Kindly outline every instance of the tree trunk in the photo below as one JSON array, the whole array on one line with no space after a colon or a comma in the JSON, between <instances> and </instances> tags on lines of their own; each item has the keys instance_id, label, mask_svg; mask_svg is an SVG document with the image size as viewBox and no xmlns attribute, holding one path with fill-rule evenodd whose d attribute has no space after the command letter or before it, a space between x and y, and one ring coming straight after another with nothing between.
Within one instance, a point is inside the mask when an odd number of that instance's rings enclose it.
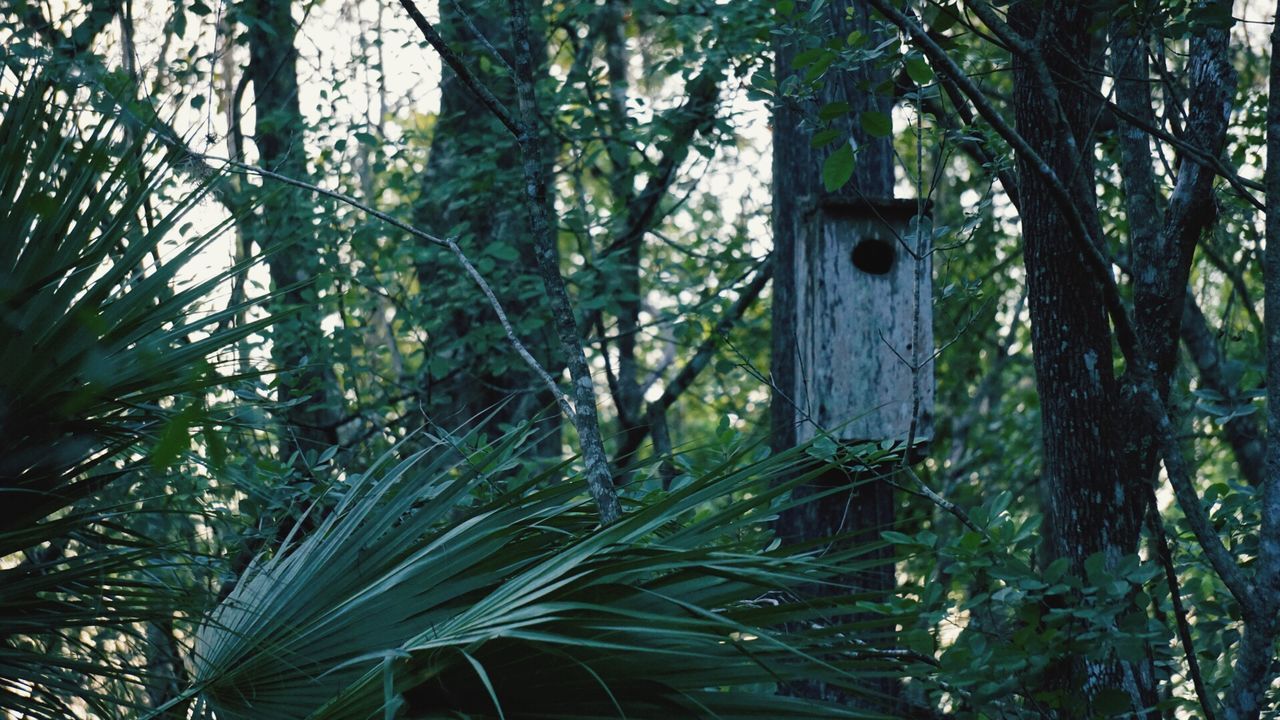
<instances>
[{"instance_id":1,"label":"tree trunk","mask_svg":"<svg viewBox=\"0 0 1280 720\"><path fill-rule=\"evenodd\" d=\"M292 188L276 188L266 193L259 215L246 220L245 232L263 247L279 245L285 248L269 257L270 278L277 289L306 283L289 290L271 304L273 313L292 309L277 322L272 337L273 363L278 373L277 398L281 403L294 403L285 409L279 453L286 460L296 451L316 451L338 443L338 423L343 414L343 405L332 368L325 360L327 343L320 328L321 303L316 280L321 271L315 234L316 212L309 194ZM252 0L246 4L250 60L248 69L254 88L256 121L254 137L261 167L299 180L307 177L303 119L298 96L296 25L291 13L291 0Z\"/></svg>"},{"instance_id":2,"label":"tree trunk","mask_svg":"<svg viewBox=\"0 0 1280 720\"><path fill-rule=\"evenodd\" d=\"M773 207L774 251L772 367L772 445L778 452L795 446L805 438L800 429L810 420L806 402L797 396L800 375L804 372L796 347L818 339L800 336L836 324L834 314L855 311L838 305L808 308L804 319L799 316L797 277L801 257L820 263L827 236L844 231L846 221L827 199L820 174L828 150L811 148L813 126L805 124L823 104L840 101L849 103L850 113L840 122L859 146L853 178L841 197L891 198L895 179L891 139L870 137L855 120L863 109L890 113L893 98L874 94L873 90L888 74L867 66L856 72L829 72L815 104L803 104L781 97L775 106L773 128ZM781 514L776 527L784 542L798 543L851 532L846 542L880 544L879 531L893 527L895 499L893 489L888 483L870 480ZM848 0L830 3L823 13L829 26L819 35L844 38L856 29L871 38L867 44L874 46L879 33L871 23L864 3ZM870 555L882 561L871 569L851 574L843 580L863 591L888 594L895 586L893 548L881 546ZM776 76L780 87L797 73L792 61L802 48L785 39L775 43ZM787 689L790 693L848 703L851 699L838 689L819 683L801 683ZM816 483L795 490L798 497L829 490L832 485L849 485L853 479L837 469ZM891 710L900 689L895 678L869 681L867 691L885 696L881 710ZM822 398L831 388L807 387L808 397ZM836 408L850 417L860 408ZM836 587L814 589L821 593L841 592Z\"/></svg>"},{"instance_id":3,"label":"tree trunk","mask_svg":"<svg viewBox=\"0 0 1280 720\"><path fill-rule=\"evenodd\" d=\"M1266 377L1266 420L1267 436L1263 479L1260 489L1261 526L1258 535L1257 561L1253 562L1255 602L1244 610L1244 627L1237 651L1233 678L1225 699L1226 719L1231 720L1255 720L1261 717L1270 717L1275 708L1268 712L1267 691L1274 686L1276 641L1280 634L1280 106L1274 93L1280 92L1280 55L1275 54L1280 41L1280 24L1271 33L1271 55L1268 75L1270 95L1266 117L1267 162L1264 177L1266 207L1265 232L1266 245L1263 256Z\"/></svg>"},{"instance_id":4,"label":"tree trunk","mask_svg":"<svg viewBox=\"0 0 1280 720\"><path fill-rule=\"evenodd\" d=\"M521 171L512 136L447 66L441 79L441 105L432 138L421 198L414 211L416 225L454 235L470 259L494 264L486 274L525 344L554 377L564 365L554 350L556 344L526 219ZM540 455L560 454L559 416L552 396L540 379L510 350L498 330L488 303L471 281L460 272L446 250L422 246L417 267L420 298L433 304L420 310L429 337L422 376L423 407L431 421L450 431L491 415L489 432L546 414ZM502 64L511 64L511 43L504 3L493 0L462 3L441 1L439 31L485 85L509 108L515 104L515 89Z\"/></svg>"},{"instance_id":5,"label":"tree trunk","mask_svg":"<svg viewBox=\"0 0 1280 720\"><path fill-rule=\"evenodd\" d=\"M1030 158L1018 155L1022 228L1037 385L1041 402L1047 559L1067 558L1074 573L1083 578L1085 559L1100 552L1108 566L1136 551L1147 490L1123 472L1126 431L1121 422L1123 404L1113 366L1112 338L1101 285L1084 253L1090 238L1080 238L1065 209L1044 183L1029 181L1039 173ZM1063 0L1017 4L1010 8L1010 25L1027 43L1026 52L1014 51L1014 101L1018 131L1070 188L1073 202L1095 237L1100 237L1094 182L1092 125L1096 114L1096 75L1088 75L1081 59L1096 58L1100 53L1089 30L1095 19L1086 6ZM1144 668L1120 661L1068 662L1053 672L1066 694L1083 692L1088 702L1075 710L1066 702L1064 715L1087 713L1086 706L1106 688L1124 690L1135 708L1149 707L1157 701Z\"/></svg>"}]
</instances>

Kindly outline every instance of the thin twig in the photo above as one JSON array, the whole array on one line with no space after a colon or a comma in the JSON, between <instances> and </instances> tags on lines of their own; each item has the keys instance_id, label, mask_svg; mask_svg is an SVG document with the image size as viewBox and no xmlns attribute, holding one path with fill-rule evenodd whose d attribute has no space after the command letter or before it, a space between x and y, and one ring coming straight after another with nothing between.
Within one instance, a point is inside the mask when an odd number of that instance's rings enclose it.
<instances>
[{"instance_id":1,"label":"thin twig","mask_svg":"<svg viewBox=\"0 0 1280 720\"><path fill-rule=\"evenodd\" d=\"M452 238L446 238L445 243L487 297L491 306L497 314L509 341L524 360L553 392L558 404L572 422L576 425L578 419L576 411L568 399L560 390L554 380L529 352L518 337L499 301L491 287Z\"/></svg>"},{"instance_id":2,"label":"thin twig","mask_svg":"<svg viewBox=\"0 0 1280 720\"><path fill-rule=\"evenodd\" d=\"M1180 588L1167 535L1164 529L1153 487L1148 490L1148 522L1152 532L1158 558L1164 570L1169 588L1173 612L1178 633L1188 665L1188 671L1206 720L1217 720L1210 703L1213 697L1206 688L1195 652L1192 633L1182 601Z\"/></svg>"},{"instance_id":3,"label":"thin twig","mask_svg":"<svg viewBox=\"0 0 1280 720\"><path fill-rule=\"evenodd\" d=\"M458 0L450 0L456 12L474 38L484 46L494 60L514 76L515 71L502 54L480 30Z\"/></svg>"},{"instance_id":4,"label":"thin twig","mask_svg":"<svg viewBox=\"0 0 1280 720\"><path fill-rule=\"evenodd\" d=\"M961 508L937 493L924 482L910 465L904 464L901 469L911 478L918 492L942 509L956 517L966 528L986 538L990 539L986 531L976 525ZM904 455L909 455L910 448L904 449Z\"/></svg>"}]
</instances>

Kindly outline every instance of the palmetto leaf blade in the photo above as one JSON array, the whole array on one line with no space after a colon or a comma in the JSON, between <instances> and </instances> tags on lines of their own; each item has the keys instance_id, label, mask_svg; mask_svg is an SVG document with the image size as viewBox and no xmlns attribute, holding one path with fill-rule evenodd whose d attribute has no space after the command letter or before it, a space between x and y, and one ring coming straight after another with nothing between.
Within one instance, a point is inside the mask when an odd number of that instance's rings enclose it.
<instances>
[{"instance_id":1,"label":"palmetto leaf blade","mask_svg":"<svg viewBox=\"0 0 1280 720\"><path fill-rule=\"evenodd\" d=\"M206 697L222 718L379 718L404 704L409 717L864 717L868 714L773 695L775 684L801 678L822 679L857 690L857 679L882 672L885 662L858 652L858 645L825 627L852 630L831 617L852 609L856 594L843 606L815 608L793 592L804 583L826 582L869 563L853 551L832 551L833 564L802 554L760 552L769 506L722 501L748 487L780 502L789 485L770 481L795 474L804 456L797 454L751 463L732 459L674 494L635 509L617 524L601 529L583 508L584 490L578 477L537 488L514 480L512 490L477 505L486 477L482 467L458 460L452 446L416 454L386 474L368 473L343 490L344 499L318 530L291 548L261 561L198 633L195 664ZM869 648L892 637L896 617L858 625L858 642ZM753 602L772 592L773 606Z\"/></svg>"}]
</instances>

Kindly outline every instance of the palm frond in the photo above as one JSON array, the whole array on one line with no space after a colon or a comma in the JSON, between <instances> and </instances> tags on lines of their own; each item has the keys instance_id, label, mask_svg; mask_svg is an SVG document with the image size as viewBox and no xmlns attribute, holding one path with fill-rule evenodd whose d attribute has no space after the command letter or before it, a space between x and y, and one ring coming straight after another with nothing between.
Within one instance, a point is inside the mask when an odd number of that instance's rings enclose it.
<instances>
[{"instance_id":1,"label":"palm frond","mask_svg":"<svg viewBox=\"0 0 1280 720\"><path fill-rule=\"evenodd\" d=\"M478 458L458 457L452 444L443 444L347 482L335 510L306 538L260 561L198 632L194 659L197 688L221 718L505 717L518 718L721 717L869 717L869 713L773 694L777 684L800 679L828 681L857 694L870 676L903 671L876 649L891 643L898 618L849 620L859 596L854 589L821 605L800 599L804 587L836 580L871 563L854 550L832 550L826 555L768 550L768 521L784 503L792 483L774 482L795 473L804 455L795 453L754 461L738 455L677 492L636 507L615 525L597 529L580 479L554 476L496 480L490 471L514 446Z\"/></svg>"},{"instance_id":2,"label":"palm frond","mask_svg":"<svg viewBox=\"0 0 1280 720\"><path fill-rule=\"evenodd\" d=\"M17 94L0 96L0 223L12 239L0 245L0 495L0 528L27 527L101 487L113 469L96 474L103 459L154 433L171 416L155 401L202 390L226 381L208 362L217 352L269 323L269 319L215 331L223 313L191 313L236 267L179 290L174 287L179 271L226 230L226 224L196 233L166 258L163 245L206 196L207 187L197 187L157 214L150 200L170 176L148 139L131 140L117 120L83 117L70 102L60 102L51 69L21 80Z\"/></svg>"},{"instance_id":3,"label":"palm frond","mask_svg":"<svg viewBox=\"0 0 1280 720\"><path fill-rule=\"evenodd\" d=\"M208 248L226 225L187 234L181 227L206 194L201 186L171 201L157 192L171 177L154 142L129 134L115 119L93 114L59 88L59 66L51 63L18 77L15 90L0 90L0 226L6 234L0 253L0 705L30 718L125 717L141 709L139 686L147 680L136 655L145 644L139 626L151 620L170 622L189 594L157 578L189 562L159 540L137 534L139 500L127 496L154 468L141 456L175 416L175 407L202 403L205 391L228 380L211 365L217 353L270 322L270 318L219 330L222 315L248 306L204 314L200 305L237 267L179 288L179 271ZM175 251L169 245L180 235L187 235Z\"/></svg>"}]
</instances>

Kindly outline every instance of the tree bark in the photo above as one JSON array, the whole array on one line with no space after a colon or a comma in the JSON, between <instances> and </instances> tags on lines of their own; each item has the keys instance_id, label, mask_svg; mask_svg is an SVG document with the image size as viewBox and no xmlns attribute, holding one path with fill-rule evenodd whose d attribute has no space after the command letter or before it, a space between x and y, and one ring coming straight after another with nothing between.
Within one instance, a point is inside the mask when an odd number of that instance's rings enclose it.
<instances>
[{"instance_id":1,"label":"tree bark","mask_svg":"<svg viewBox=\"0 0 1280 720\"><path fill-rule=\"evenodd\" d=\"M853 177L841 194L844 198L892 198L894 181L893 151L890 138L869 136L855 120L863 109L891 113L892 96L875 94L874 88L889 78L887 72L867 65L855 71L828 72L816 103L811 106L780 98L773 109L773 200L774 262L771 371L773 394L771 404L772 446L778 452L798 445L800 426L809 420L800 398L792 396L802 369L797 358L798 335L818 326L814 323L798 323L796 281L800 256L814 257L825 236L842 226L840 219L825 199L820 170L829 151L811 148L813 128L805 123L822 104L840 101L850 104L849 116L840 122L859 147ZM892 485L879 481L853 478L837 469L816 483L796 489L796 498L830 490L833 484L853 487L781 513L775 528L784 542L797 543L848 533L842 542L880 545L879 531L893 527L895 499ZM874 48L880 34L863 2L846 0L831 3L823 10L824 36L844 38L856 29L866 35ZM887 595L895 587L893 547L879 547L868 555L879 563L843 579L857 589ZM801 49L786 39L775 42L775 74L780 86L798 73L792 61ZM786 689L789 693L847 703L852 699L838 689L819 683L800 683ZM901 690L895 678L870 681L867 689L884 697L883 710L892 710ZM849 312L849 308L815 307L812 314ZM811 396L821 397L826 388L809 388ZM814 591L829 594L841 590L828 586ZM797 13L808 12L803 3L797 3ZM851 415L858 408L845 408Z\"/></svg>"},{"instance_id":2,"label":"tree bark","mask_svg":"<svg viewBox=\"0 0 1280 720\"><path fill-rule=\"evenodd\" d=\"M267 193L259 213L246 221L245 232L261 246L282 245L287 249L269 256L269 272L275 288L290 288L273 302L270 311L283 313L272 334L273 363L278 374L277 399L286 405L279 450L282 459L287 459L296 451L314 451L338 444L338 422L343 416L343 404L332 367L325 362L327 344L320 327L320 289L315 282L320 272L315 234L316 212L309 195L290 188ZM246 5L250 57L248 71L254 87L256 121L254 138L259 154L259 164L267 169L294 178L308 177L304 139L305 123L299 106L296 37L291 0L251 0Z\"/></svg>"},{"instance_id":3,"label":"tree bark","mask_svg":"<svg viewBox=\"0 0 1280 720\"><path fill-rule=\"evenodd\" d=\"M1059 199L1042 183L1028 181L1040 171L1024 153L1018 153L1021 218L1037 385L1041 403L1047 559L1067 558L1074 573L1083 578L1085 559L1100 552L1108 566L1136 551L1147 491L1123 472L1126 432L1121 422L1122 398L1113 366L1112 338L1103 287L1084 252L1093 240L1081 236ZM1010 31L1017 34L1014 56L1014 100L1017 131L1059 178L1067 179L1075 209L1096 237L1101 237L1094 185L1092 126L1096 111L1096 75L1089 75L1081 59L1096 58L1099 50L1090 27L1096 19L1087 6L1063 0L1049 0L1043 3L1015 3L1009 10ZM1078 709L1062 708L1066 716L1089 712L1086 706L1106 688L1126 691L1135 709L1153 706L1157 699L1150 675L1142 666L1115 660L1098 662L1069 662L1057 671L1062 688L1070 693L1082 692L1088 702Z\"/></svg>"},{"instance_id":4,"label":"tree bark","mask_svg":"<svg viewBox=\"0 0 1280 720\"><path fill-rule=\"evenodd\" d=\"M1161 397L1167 401L1177 361L1177 350L1193 256L1199 237L1214 224L1217 215L1213 190L1214 171L1187 154L1178 165L1177 177L1162 218L1157 205L1159 199L1147 128L1155 126L1147 58L1148 38L1136 32L1128 20L1113 27L1112 64L1116 82L1117 107L1137 123L1119 122L1120 169L1125 193L1133 284L1134 325L1140 353ZM1183 141L1206 157L1217 157L1222 151L1237 79L1229 57L1229 33L1227 29L1199 27L1192 33L1189 64L1190 92ZM1158 466L1158 439L1150 420L1134 412L1127 424L1131 435L1125 458L1131 475L1155 482Z\"/></svg>"},{"instance_id":5,"label":"tree bark","mask_svg":"<svg viewBox=\"0 0 1280 720\"><path fill-rule=\"evenodd\" d=\"M1280 105L1275 98L1280 89L1280 56L1275 51L1280 45L1280 24L1272 30L1269 78L1270 97L1266 118L1267 162L1264 177L1266 203L1264 269L1264 316L1267 395L1267 440L1265 474L1261 488L1261 527L1259 532L1257 559L1254 564L1255 604L1244 608L1245 624L1237 652L1233 678L1226 700L1227 720L1256 720L1268 706L1267 696L1274 677L1276 641L1280 631Z\"/></svg>"},{"instance_id":6,"label":"tree bark","mask_svg":"<svg viewBox=\"0 0 1280 720\"><path fill-rule=\"evenodd\" d=\"M578 434L584 463L586 484L598 508L601 524L608 525L620 519L621 509L600 428L594 385L586 358L576 316L561 272L560 261L543 157L530 17L527 0L507 0L510 11L509 24L514 46L515 72L518 107L518 140L523 167L525 197L537 265L556 330L571 378L575 410L574 425Z\"/></svg>"}]
</instances>

